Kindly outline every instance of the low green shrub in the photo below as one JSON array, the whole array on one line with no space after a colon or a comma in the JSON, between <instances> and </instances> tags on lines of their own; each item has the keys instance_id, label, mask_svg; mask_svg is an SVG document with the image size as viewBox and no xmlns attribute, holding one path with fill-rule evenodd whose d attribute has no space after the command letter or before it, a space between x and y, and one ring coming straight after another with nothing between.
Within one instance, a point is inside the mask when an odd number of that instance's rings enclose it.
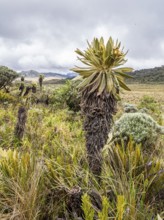
<instances>
[{"instance_id":1,"label":"low green shrub","mask_svg":"<svg viewBox=\"0 0 164 220\"><path fill-rule=\"evenodd\" d=\"M163 127L157 124L157 123L152 117L147 114L139 112L135 112L137 113L127 113L123 114L121 118L117 121L116 122L114 127L113 138L114 142L118 142L121 143L122 138L125 144L126 143L130 140L131 137L133 139L135 143L144 145L145 150L150 148L150 147L155 145L160 133L163 133Z\"/></svg>"},{"instance_id":2,"label":"low green shrub","mask_svg":"<svg viewBox=\"0 0 164 220\"><path fill-rule=\"evenodd\" d=\"M2 91L1 89L0 92L0 103L7 104L8 103L12 103L16 101L15 97L14 97L10 94Z\"/></svg>"},{"instance_id":3,"label":"low green shrub","mask_svg":"<svg viewBox=\"0 0 164 220\"><path fill-rule=\"evenodd\" d=\"M77 88L76 87L76 82L71 81L67 81L66 84L60 87L55 90L53 95L50 100L50 103L54 105L55 108L65 108L67 107L68 109L76 112L80 110L80 99Z\"/></svg>"}]
</instances>

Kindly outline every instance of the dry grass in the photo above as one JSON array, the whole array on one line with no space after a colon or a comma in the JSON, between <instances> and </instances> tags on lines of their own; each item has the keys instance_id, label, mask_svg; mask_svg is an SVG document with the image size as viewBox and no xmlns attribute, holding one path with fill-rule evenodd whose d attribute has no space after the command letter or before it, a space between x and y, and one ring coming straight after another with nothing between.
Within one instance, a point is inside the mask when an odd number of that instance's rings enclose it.
<instances>
[{"instance_id":1,"label":"dry grass","mask_svg":"<svg viewBox=\"0 0 164 220\"><path fill-rule=\"evenodd\" d=\"M151 84L129 84L128 86L130 87L131 91L131 92L126 91L121 95L123 102L128 102L138 104L141 98L145 95L153 97L154 99L162 105L164 106L164 84L155 84L149 85Z\"/></svg>"},{"instance_id":2,"label":"dry grass","mask_svg":"<svg viewBox=\"0 0 164 220\"><path fill-rule=\"evenodd\" d=\"M107 219L108 211L109 210L110 219L122 219L121 212L125 215L124 219L135 219L139 220L152 219L159 213L163 217L161 200L155 200L157 193L154 189L161 190L161 180L159 180L159 171L163 165L163 144L159 145L162 150L150 156L147 163L147 156L144 158L139 146L135 147L131 143L127 149L117 146L112 148L108 144L103 151L103 172L101 178L101 184L97 183L92 173L89 172L85 148L85 143L80 115L73 114L65 109L54 109L50 107L41 105L32 105L28 112L28 117L25 134L19 147L13 136L13 132L16 121L18 105L10 104L4 105L0 105L0 144L1 148L0 155L0 220L28 220L61 219L60 216L67 216L66 207L67 203L72 205L69 210L74 208L70 199L76 188L81 190L85 193L91 191L95 192L103 198L106 198L106 206L104 205L102 210L107 210L107 214L101 215L99 210L95 209L103 219ZM164 106L164 89L162 85L130 85L132 92L125 92L122 96L124 102L134 103L138 104L141 98L145 95L153 97ZM152 161L157 165L151 167ZM85 213L90 211L88 205ZM46 84L45 89L51 89ZM147 175L148 170L153 175ZM3 149L13 147L7 151ZM126 206L121 205L126 201ZM94 201L97 202L97 196ZM135 177L134 173L138 174ZM110 201L108 204L108 197ZM155 178L154 174L157 174Z\"/></svg>"},{"instance_id":3,"label":"dry grass","mask_svg":"<svg viewBox=\"0 0 164 220\"><path fill-rule=\"evenodd\" d=\"M131 84L127 85L129 86L131 90L130 92L128 91L123 92L122 96L121 94L122 101L123 103L127 102L128 103L139 104L139 103L143 96L148 96L152 97L161 105L162 109L161 108L162 116L163 120L162 118L163 123L162 124L164 123L164 84Z\"/></svg>"}]
</instances>

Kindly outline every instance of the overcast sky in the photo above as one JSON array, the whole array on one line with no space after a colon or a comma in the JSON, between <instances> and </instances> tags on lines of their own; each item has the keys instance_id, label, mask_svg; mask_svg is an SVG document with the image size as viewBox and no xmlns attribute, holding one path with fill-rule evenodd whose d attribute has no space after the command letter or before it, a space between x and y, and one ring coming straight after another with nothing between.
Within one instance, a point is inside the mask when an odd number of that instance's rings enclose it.
<instances>
[{"instance_id":1,"label":"overcast sky","mask_svg":"<svg viewBox=\"0 0 164 220\"><path fill-rule=\"evenodd\" d=\"M111 35L114 39L118 38L129 52L127 56L128 60L127 65L137 69L147 68L164 65L164 0L58 0L0 0L0 65L5 65L16 70L28 70L33 69L39 71L54 71L63 72L67 71L75 65L77 61L75 51L76 48L85 49L87 45L86 40L90 41L95 37L99 37L103 36L106 40Z\"/></svg>"}]
</instances>

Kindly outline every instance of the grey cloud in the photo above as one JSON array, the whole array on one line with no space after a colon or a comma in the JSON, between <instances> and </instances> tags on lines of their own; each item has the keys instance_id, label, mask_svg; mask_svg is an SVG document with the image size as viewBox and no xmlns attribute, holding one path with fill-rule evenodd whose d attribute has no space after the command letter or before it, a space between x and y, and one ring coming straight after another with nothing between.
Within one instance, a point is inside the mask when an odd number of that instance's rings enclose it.
<instances>
[{"instance_id":1,"label":"grey cloud","mask_svg":"<svg viewBox=\"0 0 164 220\"><path fill-rule=\"evenodd\" d=\"M163 0L140 0L136 1L128 0L109 0L59 0L45 0L0 0L0 47L2 52L0 54L0 65L7 65L15 69L29 69L33 68L37 70L52 70L57 69L65 71L71 67L76 63L76 56L74 53L75 47L86 48L86 39L92 40L93 37L105 36L107 39L110 35L121 40L126 49L129 49L129 64L136 68L152 67L163 64L164 52L164 47L160 46L164 43L164 28L163 24L164 16L162 10L164 6Z\"/></svg>"}]
</instances>

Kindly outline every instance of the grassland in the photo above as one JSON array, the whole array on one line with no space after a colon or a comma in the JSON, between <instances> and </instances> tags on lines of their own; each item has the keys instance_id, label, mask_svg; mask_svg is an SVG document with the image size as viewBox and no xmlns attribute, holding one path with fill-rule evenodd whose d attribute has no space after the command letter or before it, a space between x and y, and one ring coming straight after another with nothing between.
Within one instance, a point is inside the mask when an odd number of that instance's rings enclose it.
<instances>
[{"instance_id":1,"label":"grassland","mask_svg":"<svg viewBox=\"0 0 164 220\"><path fill-rule=\"evenodd\" d=\"M121 94L122 102L133 103L137 105L140 103L141 99L145 96L152 97L157 103L157 105L160 104L160 108L162 120L162 124L164 125L164 84L129 84L129 86L131 90L131 92L123 92L122 96Z\"/></svg>"},{"instance_id":2,"label":"grassland","mask_svg":"<svg viewBox=\"0 0 164 220\"><path fill-rule=\"evenodd\" d=\"M14 97L8 96L5 101L1 100L0 107L0 219L7 220L11 219L16 220L54 220L59 219L67 220L71 219L78 220L82 219L91 220L95 219L102 220L106 220L110 219L117 220L159 220L164 217L162 196L164 176L161 176L164 164L163 137L160 137L150 155L145 155L142 151L142 146L135 146L131 141L126 150L120 146L113 147L109 145L105 146L103 153L103 169L100 183L91 173L88 166L85 145L84 132L82 128L82 119L81 114L70 111L67 107L57 107L54 103L49 105L32 103L27 105L28 113L25 134L21 141L16 139L14 135L14 131L17 120L18 107L26 101L17 98L17 91L13 90ZM163 114L164 100L164 89L162 85L131 85L132 92L126 92L122 94L122 101L120 102L116 119L122 115L123 111L122 104L126 102L135 104L139 106L144 95L149 96L155 100L155 110L151 112L152 116L156 119L161 114ZM44 88L48 92L50 88L52 94L56 85L50 87L46 85ZM161 125L164 125L164 121L161 121Z\"/></svg>"},{"instance_id":3,"label":"grassland","mask_svg":"<svg viewBox=\"0 0 164 220\"><path fill-rule=\"evenodd\" d=\"M153 97L154 99L162 105L164 105L164 84L129 84L128 86L130 87L131 91L132 92L124 92L122 96L122 101L125 102L129 102L138 104L140 100L144 95Z\"/></svg>"}]
</instances>

